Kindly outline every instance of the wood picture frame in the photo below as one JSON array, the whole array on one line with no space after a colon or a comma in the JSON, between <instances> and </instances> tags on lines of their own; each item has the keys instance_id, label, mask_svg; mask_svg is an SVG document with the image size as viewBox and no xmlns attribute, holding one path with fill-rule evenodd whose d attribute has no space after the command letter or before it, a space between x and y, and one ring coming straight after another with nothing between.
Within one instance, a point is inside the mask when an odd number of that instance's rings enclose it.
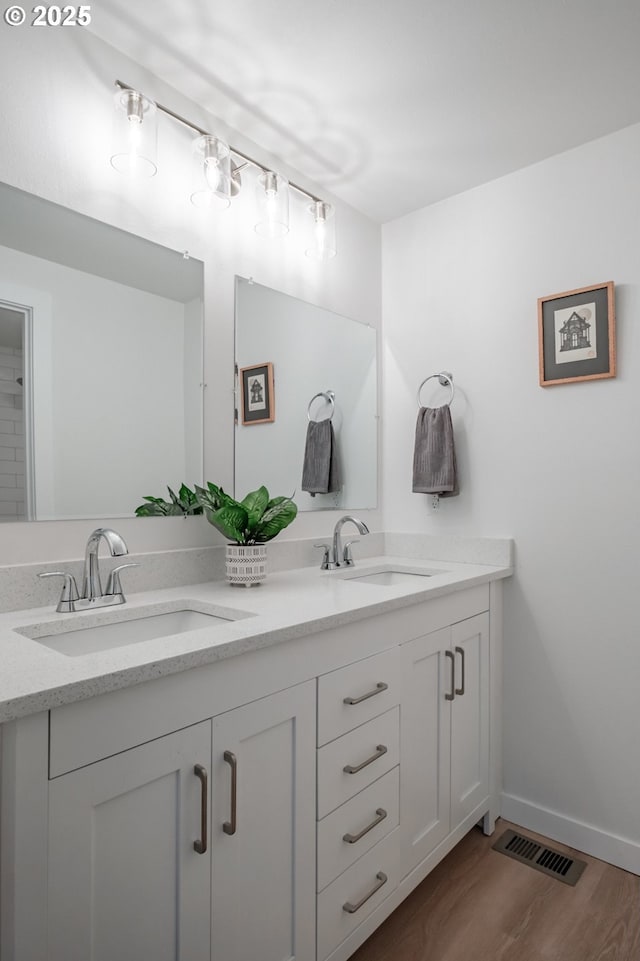
<instances>
[{"instance_id":1,"label":"wood picture frame","mask_svg":"<svg viewBox=\"0 0 640 961\"><path fill-rule=\"evenodd\" d=\"M538 299L539 353L539 386L545 386L616 377L616 365L614 281L568 291Z\"/></svg>"},{"instance_id":2,"label":"wood picture frame","mask_svg":"<svg viewBox=\"0 0 640 961\"><path fill-rule=\"evenodd\" d=\"M274 422L275 416L274 378L273 366L271 362L240 368L239 373L241 400L241 421L243 425L253 425Z\"/></svg>"}]
</instances>

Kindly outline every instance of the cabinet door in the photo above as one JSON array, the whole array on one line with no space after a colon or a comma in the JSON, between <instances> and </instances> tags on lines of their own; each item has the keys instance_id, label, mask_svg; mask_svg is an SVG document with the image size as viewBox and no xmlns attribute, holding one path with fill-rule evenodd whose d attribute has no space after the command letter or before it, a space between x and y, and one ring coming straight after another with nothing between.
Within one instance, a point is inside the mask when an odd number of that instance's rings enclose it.
<instances>
[{"instance_id":1,"label":"cabinet door","mask_svg":"<svg viewBox=\"0 0 640 961\"><path fill-rule=\"evenodd\" d=\"M212 823L213 869L212 956L217 961L290 961L314 961L315 947L315 681L311 681L244 706L214 719L213 738L213 804Z\"/></svg>"},{"instance_id":2,"label":"cabinet door","mask_svg":"<svg viewBox=\"0 0 640 961\"><path fill-rule=\"evenodd\" d=\"M195 764L210 770L211 744L211 721L202 723L51 780L49 791L49 867L48 878L49 934L48 961L210 961L210 850L198 854L193 843L202 840L203 782L194 772Z\"/></svg>"},{"instance_id":3,"label":"cabinet door","mask_svg":"<svg viewBox=\"0 0 640 961\"><path fill-rule=\"evenodd\" d=\"M489 616L485 613L453 625L451 636L452 649L455 656L455 680L456 696L451 705L452 718L451 747L451 828L455 828L479 804L489 795Z\"/></svg>"},{"instance_id":4,"label":"cabinet door","mask_svg":"<svg viewBox=\"0 0 640 961\"><path fill-rule=\"evenodd\" d=\"M449 658L444 657L450 643L450 629L446 628L418 638L404 645L402 649L404 678L401 711L401 806L402 876L406 875L430 853L450 832L450 736L451 714L446 694L450 692L451 674Z\"/></svg>"}]
</instances>

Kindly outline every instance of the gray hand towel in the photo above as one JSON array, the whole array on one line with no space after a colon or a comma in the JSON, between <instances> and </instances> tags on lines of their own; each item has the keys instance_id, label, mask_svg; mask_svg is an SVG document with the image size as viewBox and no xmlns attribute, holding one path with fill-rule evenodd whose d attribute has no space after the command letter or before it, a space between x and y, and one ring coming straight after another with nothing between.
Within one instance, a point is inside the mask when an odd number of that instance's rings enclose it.
<instances>
[{"instance_id":1,"label":"gray hand towel","mask_svg":"<svg viewBox=\"0 0 640 961\"><path fill-rule=\"evenodd\" d=\"M419 408L416 425L413 470L413 492L451 496L459 493L452 421L449 406L445 405L437 408Z\"/></svg>"},{"instance_id":2,"label":"gray hand towel","mask_svg":"<svg viewBox=\"0 0 640 961\"><path fill-rule=\"evenodd\" d=\"M320 493L328 493L338 491L340 487L340 483L335 436L331 420L325 419L321 421L310 421L308 424L303 464L302 489L314 495Z\"/></svg>"}]
</instances>

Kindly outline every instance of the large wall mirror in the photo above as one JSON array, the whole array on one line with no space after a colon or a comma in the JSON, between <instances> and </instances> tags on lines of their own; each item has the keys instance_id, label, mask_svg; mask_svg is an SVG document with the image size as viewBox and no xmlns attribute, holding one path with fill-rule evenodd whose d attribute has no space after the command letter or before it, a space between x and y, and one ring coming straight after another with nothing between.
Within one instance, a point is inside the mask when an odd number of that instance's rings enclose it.
<instances>
[{"instance_id":1,"label":"large wall mirror","mask_svg":"<svg viewBox=\"0 0 640 961\"><path fill-rule=\"evenodd\" d=\"M146 494L166 495L166 484L203 481L203 263L0 183L0 521L130 516Z\"/></svg>"},{"instance_id":2,"label":"large wall mirror","mask_svg":"<svg viewBox=\"0 0 640 961\"><path fill-rule=\"evenodd\" d=\"M235 441L235 491L237 498L264 483L273 495L293 494L300 510L376 508L377 504L377 404L376 329L240 277L236 279L235 317L236 327L236 362L238 370L238 411ZM304 488L322 487L322 473L326 478L327 443L331 443L335 472L326 492ZM309 427L311 420L317 423L330 419L332 429ZM310 464L309 435L313 431L314 456Z\"/></svg>"}]
</instances>

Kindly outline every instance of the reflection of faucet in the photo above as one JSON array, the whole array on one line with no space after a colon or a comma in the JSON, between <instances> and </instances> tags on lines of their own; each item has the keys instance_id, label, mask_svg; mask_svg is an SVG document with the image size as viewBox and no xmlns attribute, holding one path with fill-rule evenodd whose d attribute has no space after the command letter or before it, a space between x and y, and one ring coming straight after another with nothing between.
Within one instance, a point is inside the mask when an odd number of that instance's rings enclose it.
<instances>
[{"instance_id":1,"label":"reflection of faucet","mask_svg":"<svg viewBox=\"0 0 640 961\"><path fill-rule=\"evenodd\" d=\"M351 515L345 515L336 522L333 534L332 546L330 550L329 545L315 545L315 546L324 548L324 554L321 566L321 570L332 570L342 566L354 566L354 562L351 551L351 545L356 541L350 541L345 545L343 551L341 540L341 532L342 528L346 522L352 522L357 528L360 534L365 535L370 533L369 529L366 524L357 518Z\"/></svg>"},{"instance_id":2,"label":"reflection of faucet","mask_svg":"<svg viewBox=\"0 0 640 961\"><path fill-rule=\"evenodd\" d=\"M92 607L107 606L124 603L126 599L120 582L120 570L138 565L134 563L121 565L110 572L105 592L103 593L100 577L98 553L101 538L106 541L112 556L120 556L128 554L128 549L122 537L111 529L99 528L90 533L86 546L82 590L80 597L74 576L61 570L39 574L38 577L62 576L64 580L62 592L57 608L59 612L71 612Z\"/></svg>"}]
</instances>

